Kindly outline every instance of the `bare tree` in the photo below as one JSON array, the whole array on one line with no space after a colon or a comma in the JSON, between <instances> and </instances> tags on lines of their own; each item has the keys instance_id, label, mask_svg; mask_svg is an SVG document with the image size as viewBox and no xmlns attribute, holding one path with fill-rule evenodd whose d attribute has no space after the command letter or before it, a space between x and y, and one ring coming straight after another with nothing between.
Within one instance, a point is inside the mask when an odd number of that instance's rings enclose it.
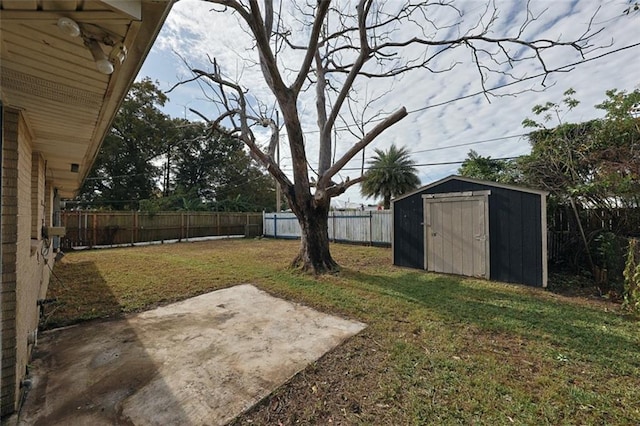
<instances>
[{"instance_id":1,"label":"bare tree","mask_svg":"<svg viewBox=\"0 0 640 426\"><path fill-rule=\"evenodd\" d=\"M404 106L381 117L382 109L369 114L353 112L354 94L360 80L393 79L410 72L436 73L447 72L458 66L470 65L474 67L485 95L489 96L492 77L516 81L531 77L515 74L515 65L520 62L533 62L544 76L557 71L548 65L545 57L547 50L565 47L582 55L590 48L589 41L595 33L589 24L580 36L570 40L526 39L528 27L541 17L532 13L527 4L524 22L515 23L512 36L494 37L493 29L498 18L498 9L490 0L482 11L470 19L449 0L405 1L384 1L368 0L333 2L328 0L307 0L306 4L295 1L286 4L269 0L203 0L217 5L214 12L235 14L253 39L258 64L267 85L275 98L274 106L283 120L293 167L291 180L274 160L280 128L273 110L255 102L241 84L224 74L215 59L211 59L211 70L193 69L194 79L207 83L212 91L210 97L220 106L219 117L209 118L195 111L211 125L243 141L257 160L274 176L300 224L302 232L301 248L292 265L307 271L321 273L337 270L338 266L329 252L328 217L331 199L363 179L362 174L352 179L339 177L340 170L379 135L408 115ZM314 94L318 126L319 158L317 171L310 168L299 106L300 96ZM353 143L336 157L335 146L336 128L345 126L352 127ZM468 60L451 59L443 67L441 58L458 49L465 49L471 55ZM260 147L257 134L257 125L270 130L271 138L267 147ZM291 56L299 58L298 63L292 63ZM369 108L375 102L364 102ZM290 54L284 63L285 52Z\"/></svg>"}]
</instances>

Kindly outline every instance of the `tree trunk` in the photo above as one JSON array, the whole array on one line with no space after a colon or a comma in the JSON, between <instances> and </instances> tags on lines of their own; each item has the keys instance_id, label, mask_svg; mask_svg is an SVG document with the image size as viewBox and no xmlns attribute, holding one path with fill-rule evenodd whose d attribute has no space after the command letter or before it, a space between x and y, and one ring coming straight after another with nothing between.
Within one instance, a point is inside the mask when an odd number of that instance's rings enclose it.
<instances>
[{"instance_id":1,"label":"tree trunk","mask_svg":"<svg viewBox=\"0 0 640 426\"><path fill-rule=\"evenodd\" d=\"M595 265L592 258L589 246L583 226L573 197L569 197L570 202L575 218L582 240L592 274L595 280L597 274Z\"/></svg>"},{"instance_id":2,"label":"tree trunk","mask_svg":"<svg viewBox=\"0 0 640 426\"><path fill-rule=\"evenodd\" d=\"M383 206L384 210L389 210L390 208L391 194L384 194L383 199Z\"/></svg>"},{"instance_id":3,"label":"tree trunk","mask_svg":"<svg viewBox=\"0 0 640 426\"><path fill-rule=\"evenodd\" d=\"M298 219L301 229L301 241L300 250L298 254L292 262L292 267L308 272L316 274L321 274L329 272L338 272L339 266L333 259L330 253L328 231L328 215L329 209L328 204L319 206L302 206L299 210L301 214L297 214Z\"/></svg>"}]
</instances>

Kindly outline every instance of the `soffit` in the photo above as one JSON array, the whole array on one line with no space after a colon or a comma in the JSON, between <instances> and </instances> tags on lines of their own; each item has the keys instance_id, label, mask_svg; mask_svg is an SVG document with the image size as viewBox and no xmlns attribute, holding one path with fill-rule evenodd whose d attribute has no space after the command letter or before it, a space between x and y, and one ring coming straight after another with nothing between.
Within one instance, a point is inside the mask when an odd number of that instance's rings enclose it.
<instances>
[{"instance_id":1,"label":"soffit","mask_svg":"<svg viewBox=\"0 0 640 426\"><path fill-rule=\"evenodd\" d=\"M92 165L100 145L120 104L147 54L172 4L173 0L0 0L0 98L4 106L21 109L33 136L33 150L42 154L47 163L47 176L65 197L71 197L80 186ZM117 65L111 75L102 74L97 70L91 54L81 37L69 37L56 26L60 17L68 17L82 25L86 31L106 34L113 40L122 42L128 50L128 56L122 65ZM72 163L79 164L79 173L71 172ZM102 45L106 54L110 46Z\"/></svg>"}]
</instances>

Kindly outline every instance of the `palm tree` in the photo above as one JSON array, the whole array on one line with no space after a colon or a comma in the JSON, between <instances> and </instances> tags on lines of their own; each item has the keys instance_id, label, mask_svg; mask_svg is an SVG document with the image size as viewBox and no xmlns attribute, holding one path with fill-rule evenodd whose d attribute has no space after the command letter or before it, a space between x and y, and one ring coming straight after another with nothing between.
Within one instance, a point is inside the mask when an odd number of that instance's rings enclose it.
<instances>
[{"instance_id":1,"label":"palm tree","mask_svg":"<svg viewBox=\"0 0 640 426\"><path fill-rule=\"evenodd\" d=\"M368 197L383 197L383 204L385 209L390 209L390 201L392 197L396 197L415 189L420 185L420 180L416 173L415 162L411 160L409 151L405 147L398 149L393 143L387 152L377 149L374 150L376 155L368 162L370 166L369 170L364 175L365 179L361 185L361 195Z\"/></svg>"}]
</instances>

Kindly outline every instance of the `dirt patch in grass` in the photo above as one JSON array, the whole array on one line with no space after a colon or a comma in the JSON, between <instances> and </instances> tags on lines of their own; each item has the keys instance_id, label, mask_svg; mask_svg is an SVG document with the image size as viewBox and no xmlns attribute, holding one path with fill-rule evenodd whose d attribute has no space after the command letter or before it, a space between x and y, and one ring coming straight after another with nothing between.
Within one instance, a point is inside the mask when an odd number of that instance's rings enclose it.
<instances>
[{"instance_id":1,"label":"dirt patch in grass","mask_svg":"<svg viewBox=\"0 0 640 426\"><path fill-rule=\"evenodd\" d=\"M392 266L390 249L332 244L332 253L343 269L339 274L312 278L286 268L298 248L298 241L250 240L231 240L100 251L71 253L54 269L66 286L53 282L50 294L61 301L56 307L47 307L49 324L66 324L85 319L110 317L242 283L253 283L271 294L328 312L367 323L368 328L302 371L261 403L234 421L234 425L263 424L287 425L314 424L360 425L378 424L640 424L637 393L640 364L638 321L623 315L618 304L585 297L557 294L541 289L433 274Z\"/></svg>"}]
</instances>

